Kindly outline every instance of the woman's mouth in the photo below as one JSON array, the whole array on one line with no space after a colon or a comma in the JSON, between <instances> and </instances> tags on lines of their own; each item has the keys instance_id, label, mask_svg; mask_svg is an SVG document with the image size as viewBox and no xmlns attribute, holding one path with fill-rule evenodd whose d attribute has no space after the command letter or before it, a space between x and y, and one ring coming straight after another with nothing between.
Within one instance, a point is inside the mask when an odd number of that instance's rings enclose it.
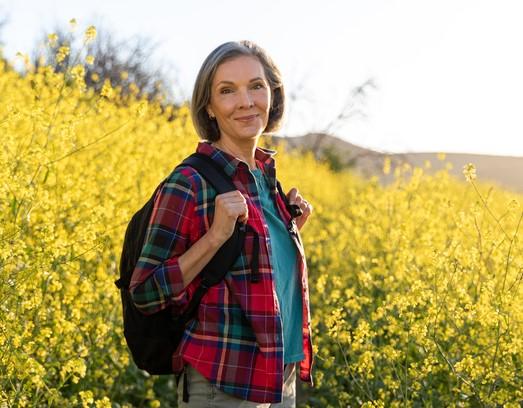
<instances>
[{"instance_id":1,"label":"woman's mouth","mask_svg":"<svg viewBox=\"0 0 523 408\"><path fill-rule=\"evenodd\" d=\"M256 115L252 115L236 118L236 120L243 122L247 122L257 117L258 115L254 114Z\"/></svg>"}]
</instances>

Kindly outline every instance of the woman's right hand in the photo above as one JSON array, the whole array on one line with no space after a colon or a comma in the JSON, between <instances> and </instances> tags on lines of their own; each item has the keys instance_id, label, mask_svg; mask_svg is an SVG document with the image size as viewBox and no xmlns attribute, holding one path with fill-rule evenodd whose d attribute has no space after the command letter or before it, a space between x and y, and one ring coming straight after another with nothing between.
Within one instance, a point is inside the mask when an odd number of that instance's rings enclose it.
<instances>
[{"instance_id":1,"label":"woman's right hand","mask_svg":"<svg viewBox=\"0 0 523 408\"><path fill-rule=\"evenodd\" d=\"M245 197L237 190L217 195L215 199L215 207L213 221L209 231L216 243L221 246L233 233L236 221L246 223L248 218L248 209Z\"/></svg>"}]
</instances>

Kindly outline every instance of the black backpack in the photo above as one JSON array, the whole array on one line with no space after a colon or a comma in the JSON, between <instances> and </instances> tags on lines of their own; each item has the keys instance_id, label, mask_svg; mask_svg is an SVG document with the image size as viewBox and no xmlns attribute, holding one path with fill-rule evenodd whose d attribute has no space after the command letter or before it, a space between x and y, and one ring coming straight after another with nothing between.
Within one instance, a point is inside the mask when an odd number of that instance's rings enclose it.
<instances>
[{"instance_id":1,"label":"black backpack","mask_svg":"<svg viewBox=\"0 0 523 408\"><path fill-rule=\"evenodd\" d=\"M134 361L138 367L153 375L172 374L172 356L181 341L186 325L195 315L199 304L209 287L218 284L241 253L248 225L237 222L233 234L223 245L201 272L202 279L183 314L175 318L169 307L151 315L145 315L137 309L132 300L129 291L130 280L141 253L154 204L154 199L163 182L157 188L151 197L140 210L134 214L126 229L120 263L120 278L115 283L120 290L123 309L124 335ZM193 153L178 166L187 165L193 168L211 184L218 194L236 190L232 181L216 163L209 157L200 153ZM258 268L258 239L254 239L255 248L253 249L251 282L259 281ZM294 217L300 215L299 206L290 205L278 181L277 185L279 194L283 197L290 214Z\"/></svg>"}]
</instances>

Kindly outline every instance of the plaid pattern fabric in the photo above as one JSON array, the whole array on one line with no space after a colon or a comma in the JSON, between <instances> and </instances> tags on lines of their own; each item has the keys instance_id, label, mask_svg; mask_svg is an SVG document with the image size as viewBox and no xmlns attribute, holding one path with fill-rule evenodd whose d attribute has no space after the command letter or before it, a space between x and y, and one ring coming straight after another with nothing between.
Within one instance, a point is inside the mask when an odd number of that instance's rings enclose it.
<instances>
[{"instance_id":1,"label":"plaid pattern fabric","mask_svg":"<svg viewBox=\"0 0 523 408\"><path fill-rule=\"evenodd\" d=\"M247 199L249 218L244 250L227 273L223 281L209 289L199 306L197 318L188 324L178 350L173 354L173 369L179 373L187 362L224 392L246 400L267 403L281 402L283 383L283 340L281 320L268 251L269 230L265 222L254 178L245 163L205 142L199 142L197 151L207 155L220 165ZM183 165L171 173L156 196L154 208L139 261L133 273L130 290L136 306L145 314L151 314L170 306L174 314L183 312L200 281L199 275L184 289L178 258L207 231L212 223L216 193L195 170ZM281 217L289 227L289 232L296 244L303 299L303 321L302 334L305 359L300 363L300 379L311 384L312 353L307 268L301 239L297 228L276 188L276 170L274 165L273 150L257 148L255 154L257 164L268 177L272 197L276 202ZM250 282L251 266L255 238L259 239L259 282Z\"/></svg>"}]
</instances>

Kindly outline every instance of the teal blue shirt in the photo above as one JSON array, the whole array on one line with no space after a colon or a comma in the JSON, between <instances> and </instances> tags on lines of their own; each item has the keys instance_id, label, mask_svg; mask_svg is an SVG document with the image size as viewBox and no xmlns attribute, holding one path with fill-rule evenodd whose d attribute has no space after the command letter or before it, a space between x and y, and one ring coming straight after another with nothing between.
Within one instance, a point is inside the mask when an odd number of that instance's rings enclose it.
<instances>
[{"instance_id":1,"label":"teal blue shirt","mask_svg":"<svg viewBox=\"0 0 523 408\"><path fill-rule=\"evenodd\" d=\"M255 178L264 215L269 231L269 252L273 271L276 290L281 314L283 330L284 364L300 361L304 359L302 339L302 308L301 285L299 280L297 264L297 249L289 234L286 226L279 216L278 211L270 195L269 187L261 169L251 170Z\"/></svg>"}]
</instances>

